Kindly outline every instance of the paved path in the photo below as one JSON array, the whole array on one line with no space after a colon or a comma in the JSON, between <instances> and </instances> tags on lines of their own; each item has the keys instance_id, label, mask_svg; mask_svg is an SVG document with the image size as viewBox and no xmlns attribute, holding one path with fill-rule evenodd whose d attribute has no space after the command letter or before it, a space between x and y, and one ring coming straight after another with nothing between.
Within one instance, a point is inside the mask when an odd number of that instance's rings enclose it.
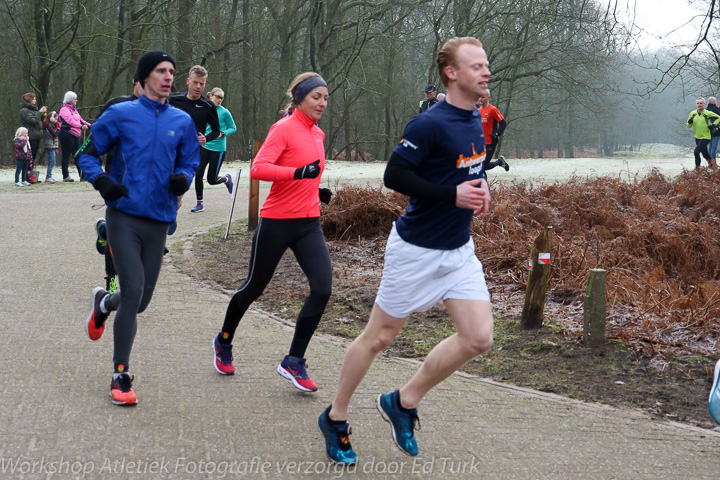
<instances>
[{"instance_id":1,"label":"paved path","mask_svg":"<svg viewBox=\"0 0 720 480\"><path fill-rule=\"evenodd\" d=\"M416 362L384 358L376 363L352 403L353 444L361 460L354 470L342 471L327 462L315 418L331 400L344 351L344 342L321 336L311 342L309 361L312 376L322 388L316 394L300 394L274 371L290 341L292 329L267 314L253 311L243 320L235 345L235 361L240 374L221 378L212 367L211 341L223 319L227 297L175 271L171 257L163 269L157 291L148 311L141 315L131 365L140 404L135 409L112 406L108 390L112 368L112 331L97 342L88 341L83 327L92 288L101 283L103 260L94 250L93 221L104 212L89 208L100 200L95 192L34 194L20 193L0 194L0 404L0 479L155 479L261 478L616 479L717 479L720 475L720 433L651 419L635 411L620 410L511 387L464 375L455 375L432 392L421 407L420 457L403 456L392 443L388 426L376 412L373 398L407 379ZM207 212L190 215L188 203L180 214L178 231L169 243L227 219L228 197L216 186L207 190ZM239 202L237 212L244 216L247 208Z\"/></svg>"}]
</instances>

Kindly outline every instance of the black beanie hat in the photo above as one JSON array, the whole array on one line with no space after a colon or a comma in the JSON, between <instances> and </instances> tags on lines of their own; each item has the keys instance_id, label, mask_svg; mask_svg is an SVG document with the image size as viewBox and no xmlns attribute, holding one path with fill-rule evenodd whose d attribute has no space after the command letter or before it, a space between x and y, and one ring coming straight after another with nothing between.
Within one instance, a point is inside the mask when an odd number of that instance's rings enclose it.
<instances>
[{"instance_id":1,"label":"black beanie hat","mask_svg":"<svg viewBox=\"0 0 720 480\"><path fill-rule=\"evenodd\" d=\"M152 50L144 54L138 61L135 78L140 81L141 86L144 88L145 81L150 74L157 66L160 62L168 61L172 63L175 68L175 62L169 54L160 50Z\"/></svg>"}]
</instances>

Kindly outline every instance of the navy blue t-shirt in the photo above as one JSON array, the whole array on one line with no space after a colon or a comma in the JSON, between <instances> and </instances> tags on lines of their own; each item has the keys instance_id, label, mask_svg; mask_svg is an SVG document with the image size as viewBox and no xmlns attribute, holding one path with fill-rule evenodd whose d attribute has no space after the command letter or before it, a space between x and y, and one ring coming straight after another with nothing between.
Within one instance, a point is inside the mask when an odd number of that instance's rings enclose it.
<instances>
[{"instance_id":1,"label":"navy blue t-shirt","mask_svg":"<svg viewBox=\"0 0 720 480\"><path fill-rule=\"evenodd\" d=\"M464 182L482 177L485 154L485 142L481 116L477 109L466 110L455 107L442 100L422 114L414 117L408 122L401 141L393 151L416 167L417 174L424 179L435 184L456 186ZM396 222L397 232L404 241L425 248L448 250L459 248L469 240L470 226L474 211L446 203L411 198L405 213Z\"/></svg>"}]
</instances>

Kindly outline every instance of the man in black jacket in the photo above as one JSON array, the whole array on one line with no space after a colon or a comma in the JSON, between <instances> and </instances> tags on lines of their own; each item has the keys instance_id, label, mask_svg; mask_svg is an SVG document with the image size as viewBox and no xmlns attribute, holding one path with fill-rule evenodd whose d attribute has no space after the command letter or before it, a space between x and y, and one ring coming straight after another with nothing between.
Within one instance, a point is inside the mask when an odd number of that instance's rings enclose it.
<instances>
[{"instance_id":1,"label":"man in black jacket","mask_svg":"<svg viewBox=\"0 0 720 480\"><path fill-rule=\"evenodd\" d=\"M195 125L198 135L198 139L201 146L223 135L220 129L216 106L203 95L207 80L208 73L206 69L199 65L194 65L190 70L186 82L188 87L188 91L171 96L169 100L171 105L184 111L189 114ZM191 212L201 212L204 208L202 198L198 198L196 206L191 209ZM204 134L208 125L211 127L211 132L206 137ZM231 182L231 177L224 177L225 183ZM203 149L201 149L201 155L203 155ZM232 187L228 184L230 191Z\"/></svg>"},{"instance_id":2,"label":"man in black jacket","mask_svg":"<svg viewBox=\"0 0 720 480\"><path fill-rule=\"evenodd\" d=\"M720 128L715 130L711 130L711 139L710 143L708 147L708 151L712 161L712 164L716 164L716 156L718 148L720 141ZM708 110L719 115L720 115L720 108L715 97L712 96L708 98L708 104L706 108Z\"/></svg>"},{"instance_id":3,"label":"man in black jacket","mask_svg":"<svg viewBox=\"0 0 720 480\"><path fill-rule=\"evenodd\" d=\"M425 100L421 101L419 110L419 114L422 113L437 103L438 101L436 97L437 93L435 86L429 83L424 90L426 98Z\"/></svg>"},{"instance_id":4,"label":"man in black jacket","mask_svg":"<svg viewBox=\"0 0 720 480\"><path fill-rule=\"evenodd\" d=\"M194 123L198 133L198 138L201 146L208 142L220 137L222 134L220 130L216 108L203 94L207 80L207 70L201 66L198 65L191 67L186 82L188 86L188 91L171 96L169 100L171 105L184 111L190 115ZM203 135L208 124L212 128L211 132L208 136Z\"/></svg>"}]
</instances>

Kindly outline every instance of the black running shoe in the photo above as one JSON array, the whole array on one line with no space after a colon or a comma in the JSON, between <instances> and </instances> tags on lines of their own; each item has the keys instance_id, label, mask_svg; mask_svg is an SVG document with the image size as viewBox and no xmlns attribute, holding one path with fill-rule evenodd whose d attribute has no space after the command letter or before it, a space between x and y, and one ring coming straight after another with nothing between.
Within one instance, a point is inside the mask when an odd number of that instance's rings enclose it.
<instances>
[{"instance_id":1,"label":"black running shoe","mask_svg":"<svg viewBox=\"0 0 720 480\"><path fill-rule=\"evenodd\" d=\"M500 163L500 166L505 169L506 172L509 171L510 166L509 165L504 157L504 156L501 155L498 159Z\"/></svg>"}]
</instances>

